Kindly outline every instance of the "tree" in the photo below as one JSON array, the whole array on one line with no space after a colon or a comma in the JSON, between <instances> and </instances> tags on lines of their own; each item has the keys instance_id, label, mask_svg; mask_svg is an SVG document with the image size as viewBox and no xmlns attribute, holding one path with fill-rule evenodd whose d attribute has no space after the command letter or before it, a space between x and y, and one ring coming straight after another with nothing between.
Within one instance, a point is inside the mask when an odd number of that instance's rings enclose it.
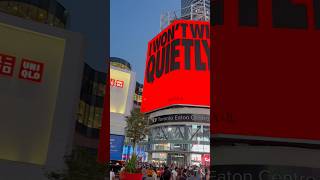
<instances>
[{"instance_id":1,"label":"tree","mask_svg":"<svg viewBox=\"0 0 320 180\"><path fill-rule=\"evenodd\" d=\"M67 169L66 169L62 171L56 171L47 173L46 176L51 180L89 180L87 179L94 180L104 180L104 178L109 175L108 174L107 165L105 164L101 164L97 162L97 157L94 155L89 153L87 150L79 148L75 148L77 149L74 149L71 155L66 157L65 160L66 166L67 164Z\"/></svg>"},{"instance_id":2,"label":"tree","mask_svg":"<svg viewBox=\"0 0 320 180\"><path fill-rule=\"evenodd\" d=\"M135 155L135 150L136 144L142 141L146 136L148 132L148 127L147 129L148 123L148 121L144 114L139 111L141 110L136 108L131 111L131 115L130 116L126 118L127 125L126 130L126 137L130 138L133 144L132 143L133 148L133 152Z\"/></svg>"}]
</instances>

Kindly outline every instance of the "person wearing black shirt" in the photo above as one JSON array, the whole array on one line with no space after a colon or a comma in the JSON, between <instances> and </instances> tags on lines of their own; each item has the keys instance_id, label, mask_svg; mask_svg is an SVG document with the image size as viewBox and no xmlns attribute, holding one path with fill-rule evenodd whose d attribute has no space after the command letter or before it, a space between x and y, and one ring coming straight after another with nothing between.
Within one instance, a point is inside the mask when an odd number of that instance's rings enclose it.
<instances>
[{"instance_id":1,"label":"person wearing black shirt","mask_svg":"<svg viewBox=\"0 0 320 180\"><path fill-rule=\"evenodd\" d=\"M167 167L165 167L165 170L161 178L161 180L170 180L171 178L171 172L169 168Z\"/></svg>"},{"instance_id":2,"label":"person wearing black shirt","mask_svg":"<svg viewBox=\"0 0 320 180\"><path fill-rule=\"evenodd\" d=\"M188 178L187 173L187 169L184 169L182 175L179 180L187 180L187 176Z\"/></svg>"}]
</instances>

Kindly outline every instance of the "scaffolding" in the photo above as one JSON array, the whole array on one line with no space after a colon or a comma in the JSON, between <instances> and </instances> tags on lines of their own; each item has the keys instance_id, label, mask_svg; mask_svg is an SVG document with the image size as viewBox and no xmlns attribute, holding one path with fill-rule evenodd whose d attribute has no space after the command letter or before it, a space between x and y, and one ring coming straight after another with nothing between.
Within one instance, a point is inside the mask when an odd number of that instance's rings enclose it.
<instances>
[{"instance_id":1,"label":"scaffolding","mask_svg":"<svg viewBox=\"0 0 320 180\"><path fill-rule=\"evenodd\" d=\"M161 14L160 19L160 31L164 29L175 20L181 20L179 19L186 20L206 21L210 21L210 1L208 0L197 0L196 2L191 4L190 6L180 9L172 11L168 11Z\"/></svg>"}]
</instances>

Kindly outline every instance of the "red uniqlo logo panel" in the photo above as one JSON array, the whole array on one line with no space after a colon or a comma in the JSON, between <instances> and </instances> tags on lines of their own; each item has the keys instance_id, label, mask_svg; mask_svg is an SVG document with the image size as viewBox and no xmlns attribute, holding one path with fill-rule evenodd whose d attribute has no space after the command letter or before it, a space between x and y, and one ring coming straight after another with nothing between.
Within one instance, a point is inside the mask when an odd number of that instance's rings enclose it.
<instances>
[{"instance_id":1,"label":"red uniqlo logo panel","mask_svg":"<svg viewBox=\"0 0 320 180\"><path fill-rule=\"evenodd\" d=\"M112 87L116 87L123 88L124 86L124 81L120 80L110 79L110 86Z\"/></svg>"},{"instance_id":2,"label":"red uniqlo logo panel","mask_svg":"<svg viewBox=\"0 0 320 180\"><path fill-rule=\"evenodd\" d=\"M15 57L3 54L0 54L0 75L2 75L13 76L14 68L16 59Z\"/></svg>"},{"instance_id":3,"label":"red uniqlo logo panel","mask_svg":"<svg viewBox=\"0 0 320 180\"><path fill-rule=\"evenodd\" d=\"M115 84L115 79L110 79L110 86L114 86Z\"/></svg>"},{"instance_id":4,"label":"red uniqlo logo panel","mask_svg":"<svg viewBox=\"0 0 320 180\"><path fill-rule=\"evenodd\" d=\"M43 63L38 62L25 59L22 59L19 74L19 78L22 79L28 80L36 82L41 82L43 77L44 65Z\"/></svg>"},{"instance_id":5,"label":"red uniqlo logo panel","mask_svg":"<svg viewBox=\"0 0 320 180\"><path fill-rule=\"evenodd\" d=\"M118 80L116 82L116 87L118 87L123 88L124 86L124 81Z\"/></svg>"}]
</instances>

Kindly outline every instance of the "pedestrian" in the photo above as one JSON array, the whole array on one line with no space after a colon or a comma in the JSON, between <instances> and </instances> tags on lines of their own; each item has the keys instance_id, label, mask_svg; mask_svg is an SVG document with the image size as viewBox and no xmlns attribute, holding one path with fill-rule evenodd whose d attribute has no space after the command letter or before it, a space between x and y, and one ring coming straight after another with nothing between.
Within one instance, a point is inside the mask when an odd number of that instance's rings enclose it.
<instances>
[{"instance_id":1,"label":"pedestrian","mask_svg":"<svg viewBox=\"0 0 320 180\"><path fill-rule=\"evenodd\" d=\"M115 174L113 168L112 168L110 172L110 178L111 180L115 180Z\"/></svg>"},{"instance_id":2,"label":"pedestrian","mask_svg":"<svg viewBox=\"0 0 320 180\"><path fill-rule=\"evenodd\" d=\"M162 180L171 180L171 172L169 168L170 167L165 166L164 172L162 176Z\"/></svg>"},{"instance_id":3,"label":"pedestrian","mask_svg":"<svg viewBox=\"0 0 320 180\"><path fill-rule=\"evenodd\" d=\"M155 167L153 170L153 175L152 173L153 180L157 180L157 176L158 178L157 173L157 171Z\"/></svg>"},{"instance_id":4,"label":"pedestrian","mask_svg":"<svg viewBox=\"0 0 320 180\"><path fill-rule=\"evenodd\" d=\"M120 173L124 171L125 167L126 166L122 166L120 170Z\"/></svg>"},{"instance_id":5,"label":"pedestrian","mask_svg":"<svg viewBox=\"0 0 320 180\"><path fill-rule=\"evenodd\" d=\"M176 166L176 168L172 170L172 180L176 180L178 175L178 171L177 173L178 168Z\"/></svg>"},{"instance_id":6,"label":"pedestrian","mask_svg":"<svg viewBox=\"0 0 320 180\"><path fill-rule=\"evenodd\" d=\"M145 180L147 176L146 170L147 171L144 166L143 168L142 166L142 171L141 172L143 175L142 180Z\"/></svg>"},{"instance_id":7,"label":"pedestrian","mask_svg":"<svg viewBox=\"0 0 320 180\"><path fill-rule=\"evenodd\" d=\"M179 180L187 180L188 176L187 178L187 169L183 169L183 171L181 177L180 176Z\"/></svg>"},{"instance_id":8,"label":"pedestrian","mask_svg":"<svg viewBox=\"0 0 320 180\"><path fill-rule=\"evenodd\" d=\"M210 180L210 171L207 167L205 170L205 180Z\"/></svg>"}]
</instances>

